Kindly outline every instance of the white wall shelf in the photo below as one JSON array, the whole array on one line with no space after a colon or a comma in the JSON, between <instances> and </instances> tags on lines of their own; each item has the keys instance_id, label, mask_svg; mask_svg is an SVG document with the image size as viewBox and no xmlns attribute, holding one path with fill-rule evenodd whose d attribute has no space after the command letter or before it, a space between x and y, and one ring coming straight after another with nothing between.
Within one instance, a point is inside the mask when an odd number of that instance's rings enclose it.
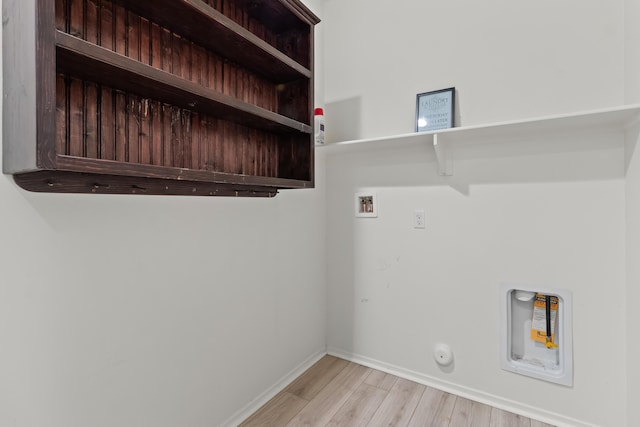
<instances>
[{"instance_id":1,"label":"white wall shelf","mask_svg":"<svg viewBox=\"0 0 640 427\"><path fill-rule=\"evenodd\" d=\"M337 142L318 147L321 151L331 155L353 152L361 152L392 148L399 145L426 144L433 148L438 164L438 174L445 176L453 175L452 147L483 142L496 142L503 141L507 143L515 139L542 138L553 136L613 131L623 131L640 121L640 105L636 104L620 107L522 120L504 122L485 125L451 128L432 132L412 133L366 139Z\"/></svg>"}]
</instances>

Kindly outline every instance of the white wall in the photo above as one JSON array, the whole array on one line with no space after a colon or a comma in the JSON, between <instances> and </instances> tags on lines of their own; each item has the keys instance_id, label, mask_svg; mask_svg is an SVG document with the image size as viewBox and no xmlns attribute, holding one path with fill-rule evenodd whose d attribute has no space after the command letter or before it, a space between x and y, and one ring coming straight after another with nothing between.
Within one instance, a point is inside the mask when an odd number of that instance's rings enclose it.
<instances>
[{"instance_id":1,"label":"white wall","mask_svg":"<svg viewBox=\"0 0 640 427\"><path fill-rule=\"evenodd\" d=\"M323 166L318 166L318 189L284 192L271 200L141 196L53 195L30 193L17 188L10 176L0 176L0 343L0 427L149 426L219 426L305 360L324 351L326 311ZM320 1L308 2L319 12Z\"/></svg>"},{"instance_id":2,"label":"white wall","mask_svg":"<svg viewBox=\"0 0 640 427\"><path fill-rule=\"evenodd\" d=\"M559 2L551 0L528 2L505 0L476 1L472 0L376 2L364 0L326 0L326 65L327 138L332 141L373 137L411 132L415 130L415 98L417 93L455 86L458 90L462 125L480 124L618 105L623 100L623 1L573 0Z\"/></svg>"},{"instance_id":3,"label":"white wall","mask_svg":"<svg viewBox=\"0 0 640 427\"><path fill-rule=\"evenodd\" d=\"M539 141L533 141L504 153L497 147L485 147L469 159L456 161L454 177L446 181L437 177L435 161L426 154L428 147L398 148L371 153L328 157L329 257L329 351L416 373L427 381L482 400L535 416L576 425L580 422L612 427L623 425L625 403L620 397L625 385L624 351L618 362L603 364L612 348L598 343L600 335L619 349L625 338L624 276L625 226L622 135L611 135L606 139L592 139L589 151L574 149L581 141L554 140L548 143L563 149L535 154ZM505 282L571 289L574 299L574 386L570 389L499 370L499 284ZM377 219L355 219L353 213L353 193L369 188L377 192L380 215ZM451 373L440 371L432 359L432 347L440 340L451 345L455 354L455 369ZM413 230L411 222L413 209L426 210L427 229Z\"/></svg>"},{"instance_id":4,"label":"white wall","mask_svg":"<svg viewBox=\"0 0 640 427\"><path fill-rule=\"evenodd\" d=\"M632 303L640 298L640 265L638 261L640 257L640 150L638 146L638 136L640 132L640 124L628 131L626 144L627 166L627 293L627 341L628 350L627 357L628 363L627 374L628 388L627 392L628 412L628 420L627 425L632 426L640 425L640 414L637 410L637 402L640 402L640 368L634 361L640 360L640 343L637 338L640 325L640 314ZM625 0L625 103L640 103L640 29L637 24L640 17L640 0Z\"/></svg>"},{"instance_id":5,"label":"white wall","mask_svg":"<svg viewBox=\"0 0 640 427\"><path fill-rule=\"evenodd\" d=\"M329 322L328 343L331 351L399 370L463 394L561 424L625 426L626 402L620 398L626 387L626 318L624 134L616 132L572 138L538 139L483 145L457 158L452 179L441 178L426 145L327 156ZM458 87L462 124L469 125L608 107L624 103L624 62L623 1L516 2L499 0L439 2L405 1L395 4L330 0L325 4L327 132L335 125L333 137L359 138L413 132L416 93L452 86ZM498 356L498 285L506 281L570 289L574 298L574 387L568 388L501 371ZM378 191L380 218L356 220L353 214L353 193L365 188ZM440 371L432 360L432 346L439 341L450 343L456 355L452 372ZM414 209L426 209L427 230L413 230L410 219ZM612 348L599 342L602 336L616 348L620 358L615 363L604 363Z\"/></svg>"},{"instance_id":6,"label":"white wall","mask_svg":"<svg viewBox=\"0 0 640 427\"><path fill-rule=\"evenodd\" d=\"M626 141L627 171L626 204L627 252L626 256L627 276L627 334L626 338L627 352L627 379L628 385L627 394L628 416L628 426L640 425L640 414L637 410L637 404L640 400L640 368L636 362L640 357L640 343L637 338L640 327L640 315L634 303L640 296L640 266L638 261L640 257L640 150L639 145L640 125L636 124L627 134Z\"/></svg>"}]
</instances>

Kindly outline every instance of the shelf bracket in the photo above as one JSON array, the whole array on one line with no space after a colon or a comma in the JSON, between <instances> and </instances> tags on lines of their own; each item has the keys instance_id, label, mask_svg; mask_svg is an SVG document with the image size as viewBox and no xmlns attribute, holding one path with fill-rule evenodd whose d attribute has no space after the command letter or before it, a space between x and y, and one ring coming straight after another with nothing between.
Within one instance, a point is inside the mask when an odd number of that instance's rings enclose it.
<instances>
[{"instance_id":1,"label":"shelf bracket","mask_svg":"<svg viewBox=\"0 0 640 427\"><path fill-rule=\"evenodd\" d=\"M438 134L433 134L433 145L438 165L438 174L442 176L453 176L453 164L450 151L446 146L442 139L438 140Z\"/></svg>"}]
</instances>

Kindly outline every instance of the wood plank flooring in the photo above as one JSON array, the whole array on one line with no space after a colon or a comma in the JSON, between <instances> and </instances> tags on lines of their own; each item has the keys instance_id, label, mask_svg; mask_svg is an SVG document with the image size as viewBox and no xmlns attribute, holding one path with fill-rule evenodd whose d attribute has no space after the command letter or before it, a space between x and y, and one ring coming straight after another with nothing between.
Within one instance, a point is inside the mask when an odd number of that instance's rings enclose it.
<instances>
[{"instance_id":1,"label":"wood plank flooring","mask_svg":"<svg viewBox=\"0 0 640 427\"><path fill-rule=\"evenodd\" d=\"M379 427L383 426L408 427L553 427L546 424L459 397L407 380L331 356L325 356L240 425L240 427L299 427L304 426L327 427Z\"/></svg>"}]
</instances>

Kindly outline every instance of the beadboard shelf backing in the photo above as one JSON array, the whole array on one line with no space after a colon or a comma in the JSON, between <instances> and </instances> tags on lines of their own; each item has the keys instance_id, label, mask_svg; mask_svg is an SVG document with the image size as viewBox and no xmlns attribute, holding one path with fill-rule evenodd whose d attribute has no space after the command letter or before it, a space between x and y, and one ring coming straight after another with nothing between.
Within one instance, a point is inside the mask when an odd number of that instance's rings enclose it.
<instances>
[{"instance_id":1,"label":"beadboard shelf backing","mask_svg":"<svg viewBox=\"0 0 640 427\"><path fill-rule=\"evenodd\" d=\"M4 15L5 64L4 93L8 104L17 108L5 109L3 171L14 175L16 183L31 191L60 192L250 196L275 196L279 189L311 188L314 184L313 103L313 27L319 20L298 0L161 0L132 2L116 0L5 0Z\"/></svg>"}]
</instances>

